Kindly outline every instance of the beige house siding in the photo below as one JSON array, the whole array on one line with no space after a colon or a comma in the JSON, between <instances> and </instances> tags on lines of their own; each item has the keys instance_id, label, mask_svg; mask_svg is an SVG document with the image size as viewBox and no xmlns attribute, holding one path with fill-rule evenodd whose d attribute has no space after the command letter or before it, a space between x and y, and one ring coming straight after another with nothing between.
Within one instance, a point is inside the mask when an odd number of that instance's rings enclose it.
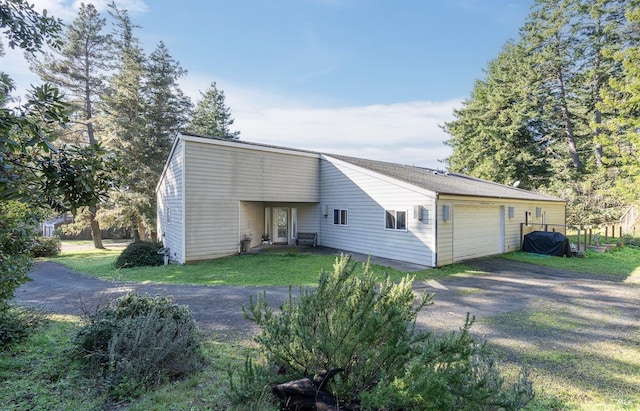
<instances>
[{"instance_id":1,"label":"beige house siding","mask_svg":"<svg viewBox=\"0 0 640 411\"><path fill-rule=\"evenodd\" d=\"M453 175L445 180L416 168L349 158L256 144L186 135L179 135L176 141L157 187L158 211L158 231L165 245L171 249L171 260L183 263L237 254L244 236L252 237L251 247L260 244L263 233L273 234L275 210L286 209L289 215L287 238L278 237L276 241L294 244L297 232L317 232L319 245L430 266L441 266L477 256L520 250L522 235L530 231L547 229L565 233L565 202L478 180L471 185L468 179ZM406 229L388 229L385 224L385 211L406 212ZM333 224L333 209L347 211L348 224ZM493 188L500 189L504 198L487 197L495 194ZM530 198L518 200L507 198L510 193L519 198ZM465 194L449 195L441 192L456 192ZM448 208L448 218L444 218L444 209ZM442 194L429 189L436 186ZM475 197L476 189L484 195Z\"/></svg>"},{"instance_id":2,"label":"beige house siding","mask_svg":"<svg viewBox=\"0 0 640 411\"><path fill-rule=\"evenodd\" d=\"M186 136L184 140L185 146L185 219L186 255L185 262L219 257L238 253L240 240L244 234L253 234L252 246L259 244L264 226L264 211L258 211L258 204L268 201L287 202L319 202L318 156L301 153L290 154L282 150L267 150L248 145L220 142L212 144L203 138Z\"/></svg>"},{"instance_id":3,"label":"beige house siding","mask_svg":"<svg viewBox=\"0 0 640 411\"><path fill-rule=\"evenodd\" d=\"M565 234L565 206L563 202L487 198L441 195L438 203L437 266L446 265L455 262L456 244L454 233L455 222L454 218L456 208L477 207L479 211L483 208L495 209L495 213L505 219L495 224L502 224L504 232L504 238L502 244L503 249L496 252L512 252L521 249L521 227L523 227L523 234L533 231L547 229ZM445 205L449 206L450 220L444 221L442 210ZM526 219L525 212L530 212L529 225L523 225ZM509 217L509 207L513 207L513 217ZM536 215L536 209L540 209L540 214ZM488 214L478 212L479 216ZM482 221L478 222L482 230ZM487 233L494 229L488 228Z\"/></svg>"},{"instance_id":4,"label":"beige house siding","mask_svg":"<svg viewBox=\"0 0 640 411\"><path fill-rule=\"evenodd\" d=\"M251 238L250 246L252 247L260 244L262 235L264 230L264 202L253 202L241 201L239 205L239 227L238 238L242 239L246 237Z\"/></svg>"},{"instance_id":5,"label":"beige house siding","mask_svg":"<svg viewBox=\"0 0 640 411\"><path fill-rule=\"evenodd\" d=\"M184 156L183 143L179 140L173 148L173 152L165 168L164 173L157 190L157 231L160 239L166 247L170 247L170 258L175 261L184 261L184 198L183 194L184 182Z\"/></svg>"}]
</instances>

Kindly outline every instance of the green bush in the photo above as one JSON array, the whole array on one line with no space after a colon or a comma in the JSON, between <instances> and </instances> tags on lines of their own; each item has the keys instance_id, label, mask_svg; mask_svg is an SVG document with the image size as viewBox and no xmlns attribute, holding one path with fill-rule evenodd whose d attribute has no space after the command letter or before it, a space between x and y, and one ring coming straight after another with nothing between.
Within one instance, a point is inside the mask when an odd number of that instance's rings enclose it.
<instances>
[{"instance_id":1,"label":"green bush","mask_svg":"<svg viewBox=\"0 0 640 411\"><path fill-rule=\"evenodd\" d=\"M116 268L124 268L142 266L157 266L163 264L163 255L158 254L158 250L163 246L162 243L141 241L129 244L117 258L114 264Z\"/></svg>"},{"instance_id":2,"label":"green bush","mask_svg":"<svg viewBox=\"0 0 640 411\"><path fill-rule=\"evenodd\" d=\"M472 322L468 317L460 331L441 338L431 336L415 348L413 356L407 363L403 374L380 382L369 392L365 392L361 397L363 409L406 410L517 410L523 408L533 397L534 393L527 372L523 370L517 383L506 389L491 353L485 344L477 344L468 332Z\"/></svg>"},{"instance_id":3,"label":"green bush","mask_svg":"<svg viewBox=\"0 0 640 411\"><path fill-rule=\"evenodd\" d=\"M162 296L151 297L132 293L122 297L112 304L86 316L87 324L78 333L74 340L76 356L85 362L88 371L98 379L112 398L122 399L138 395L148 388L189 374L198 369L203 362L200 339L195 323L187 307L174 304L170 298Z\"/></svg>"},{"instance_id":4,"label":"green bush","mask_svg":"<svg viewBox=\"0 0 640 411\"><path fill-rule=\"evenodd\" d=\"M31 255L33 258L44 257L52 257L56 256L60 253L61 249L61 242L59 237L46 237L40 236L33 239L33 244L31 247Z\"/></svg>"},{"instance_id":5,"label":"green bush","mask_svg":"<svg viewBox=\"0 0 640 411\"><path fill-rule=\"evenodd\" d=\"M399 410L404 409L519 409L531 399L533 392L526 377L511 388L505 388L487 346L476 344L468 332L472 322L468 320L459 333L454 333L445 338L439 338L430 333L417 330L415 321L420 310L431 303L431 295L424 292L416 304L411 279L407 278L398 283L376 281L366 264L360 273L347 255L336 260L333 273L321 272L318 287L303 289L298 298L289 297L277 314L268 306L262 294L255 303L252 298L244 314L262 328L256 339L266 359L265 370L279 370L278 374L271 373L271 384L298 379L306 375L314 375L326 370L343 369L327 386L327 390L345 406L360 404L366 405L365 409ZM248 402L246 393L260 393L249 386L238 386L244 381L248 383L265 374L255 370L257 361L236 374L251 374L249 379L241 375L232 380L232 399Z\"/></svg>"},{"instance_id":6,"label":"green bush","mask_svg":"<svg viewBox=\"0 0 640 411\"><path fill-rule=\"evenodd\" d=\"M29 279L27 274L33 263L30 253L34 229L41 217L30 205L16 201L8 201L0 200L0 248L0 311L8 309L8 301L13 298L15 290Z\"/></svg>"},{"instance_id":7,"label":"green bush","mask_svg":"<svg viewBox=\"0 0 640 411\"><path fill-rule=\"evenodd\" d=\"M22 340L29 335L31 331L40 325L47 322L47 317L44 311L34 308L10 307L0 311L0 349L3 349Z\"/></svg>"}]
</instances>

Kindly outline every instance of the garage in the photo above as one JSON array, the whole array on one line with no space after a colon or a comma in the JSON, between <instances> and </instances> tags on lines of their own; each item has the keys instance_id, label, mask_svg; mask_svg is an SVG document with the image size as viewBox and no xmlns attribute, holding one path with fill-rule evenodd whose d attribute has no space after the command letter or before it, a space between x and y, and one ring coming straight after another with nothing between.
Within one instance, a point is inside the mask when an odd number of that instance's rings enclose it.
<instances>
[{"instance_id":1,"label":"garage","mask_svg":"<svg viewBox=\"0 0 640 411\"><path fill-rule=\"evenodd\" d=\"M502 252L504 242L503 225L501 214L501 208L497 206L484 206L454 205L453 210L453 261L456 262L484 256L498 254Z\"/></svg>"}]
</instances>

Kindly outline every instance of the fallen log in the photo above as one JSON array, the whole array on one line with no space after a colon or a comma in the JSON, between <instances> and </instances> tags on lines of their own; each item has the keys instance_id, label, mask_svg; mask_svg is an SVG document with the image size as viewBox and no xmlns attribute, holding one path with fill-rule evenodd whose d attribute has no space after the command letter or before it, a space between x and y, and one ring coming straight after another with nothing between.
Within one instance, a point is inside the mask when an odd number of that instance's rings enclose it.
<instances>
[{"instance_id":1,"label":"fallen log","mask_svg":"<svg viewBox=\"0 0 640 411\"><path fill-rule=\"evenodd\" d=\"M338 411L338 403L337 399L325 390L326 385L331 378L343 370L340 368L335 370L326 371L313 375L309 375L299 379L276 385L272 389L273 393L281 399L281 409L287 411Z\"/></svg>"}]
</instances>

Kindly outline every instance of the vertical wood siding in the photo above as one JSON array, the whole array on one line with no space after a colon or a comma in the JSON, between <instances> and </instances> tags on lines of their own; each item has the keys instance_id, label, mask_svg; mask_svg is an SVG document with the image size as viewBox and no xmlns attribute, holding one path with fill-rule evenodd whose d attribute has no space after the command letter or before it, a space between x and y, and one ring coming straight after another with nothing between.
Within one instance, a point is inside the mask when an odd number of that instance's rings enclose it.
<instances>
[{"instance_id":1,"label":"vertical wood siding","mask_svg":"<svg viewBox=\"0 0 640 411\"><path fill-rule=\"evenodd\" d=\"M415 189L401 183L394 183L390 178L383 178L375 173L326 157L321 164L321 200L320 210L327 206L329 215L320 217L320 243L325 246L430 266L432 265L432 251L434 246L433 195L427 196L423 190ZM407 231L385 229L385 210L407 211ZM333 209L348 210L347 225L333 225ZM429 217L427 221L421 221L414 217L413 209L414 205L421 205L428 209Z\"/></svg>"},{"instance_id":2,"label":"vertical wood siding","mask_svg":"<svg viewBox=\"0 0 640 411\"><path fill-rule=\"evenodd\" d=\"M182 141L177 141L171 157L168 162L163 176L159 183L157 193L157 230L160 241L162 241L165 247L169 247L172 261L183 263L185 260L183 244L183 198L184 193L183 180L183 173L184 163L183 150L184 146Z\"/></svg>"}]
</instances>

